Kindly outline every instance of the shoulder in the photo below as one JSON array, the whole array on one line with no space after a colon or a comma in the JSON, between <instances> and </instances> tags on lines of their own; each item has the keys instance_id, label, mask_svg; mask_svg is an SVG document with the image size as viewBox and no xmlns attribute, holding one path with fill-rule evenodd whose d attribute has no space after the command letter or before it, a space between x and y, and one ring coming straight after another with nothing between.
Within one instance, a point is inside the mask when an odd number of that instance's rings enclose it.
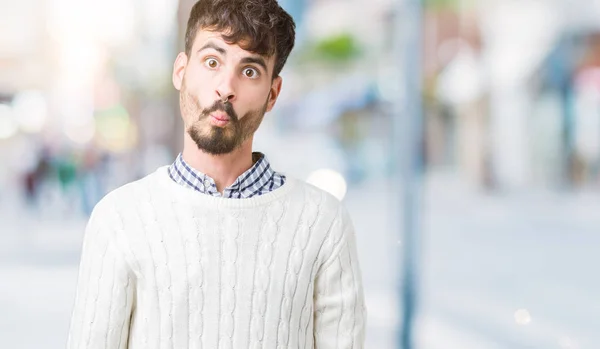
<instances>
[{"instance_id":1,"label":"shoulder","mask_svg":"<svg viewBox=\"0 0 600 349\"><path fill-rule=\"evenodd\" d=\"M312 205L317 205L321 210L331 212L337 212L341 209L343 209L343 205L340 200L330 193L324 190L297 178L288 177L288 180L294 181L294 188L296 189L296 193L300 195L304 201L305 204Z\"/></svg>"},{"instance_id":2,"label":"shoulder","mask_svg":"<svg viewBox=\"0 0 600 349\"><path fill-rule=\"evenodd\" d=\"M92 216L100 216L104 217L111 214L117 214L124 209L135 207L147 199L147 196L151 188L156 186L156 173L151 173L139 179L120 186L110 191L101 199L97 203L92 212Z\"/></svg>"},{"instance_id":3,"label":"shoulder","mask_svg":"<svg viewBox=\"0 0 600 349\"><path fill-rule=\"evenodd\" d=\"M300 203L304 206L303 212L306 217L313 216L325 225L328 234L339 235L338 231L343 230L352 224L347 210L342 201L330 193L324 190L306 182L298 179L294 179L295 196L290 200Z\"/></svg>"}]
</instances>

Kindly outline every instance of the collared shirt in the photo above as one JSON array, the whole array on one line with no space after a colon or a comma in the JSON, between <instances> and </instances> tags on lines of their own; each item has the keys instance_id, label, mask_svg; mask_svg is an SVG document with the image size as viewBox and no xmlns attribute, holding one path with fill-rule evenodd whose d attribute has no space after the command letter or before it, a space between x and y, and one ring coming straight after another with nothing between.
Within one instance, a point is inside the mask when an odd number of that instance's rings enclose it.
<instances>
[{"instance_id":1,"label":"collared shirt","mask_svg":"<svg viewBox=\"0 0 600 349\"><path fill-rule=\"evenodd\" d=\"M224 189L222 195L217 189L215 181L207 175L193 168L187 164L180 153L174 162L169 166L168 171L169 175L173 181L184 186L195 190L201 193L217 197L242 199L264 194L268 193L282 186L285 182L285 176L273 170L263 153L254 152L253 157L254 165L237 178L235 182L230 186Z\"/></svg>"}]
</instances>

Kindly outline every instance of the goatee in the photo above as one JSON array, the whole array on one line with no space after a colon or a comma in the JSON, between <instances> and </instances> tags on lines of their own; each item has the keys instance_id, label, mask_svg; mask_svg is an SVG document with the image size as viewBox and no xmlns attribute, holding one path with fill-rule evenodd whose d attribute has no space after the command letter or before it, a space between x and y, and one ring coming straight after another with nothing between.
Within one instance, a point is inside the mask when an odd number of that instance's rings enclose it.
<instances>
[{"instance_id":1,"label":"goatee","mask_svg":"<svg viewBox=\"0 0 600 349\"><path fill-rule=\"evenodd\" d=\"M187 128L187 132L196 144L199 150L212 155L218 155L230 153L238 148L255 133L262 121L268 105L268 98L262 108L248 112L240 119L233 108L232 104L228 102L223 103L221 100L215 101L211 107L202 109L196 121ZM224 126L220 127L215 125L210 125L210 115L217 111L225 112L229 118L229 122ZM183 92L187 96L182 96L182 107L186 108L190 111L191 103L195 104L196 110L201 110L198 102L191 96Z\"/></svg>"}]
</instances>

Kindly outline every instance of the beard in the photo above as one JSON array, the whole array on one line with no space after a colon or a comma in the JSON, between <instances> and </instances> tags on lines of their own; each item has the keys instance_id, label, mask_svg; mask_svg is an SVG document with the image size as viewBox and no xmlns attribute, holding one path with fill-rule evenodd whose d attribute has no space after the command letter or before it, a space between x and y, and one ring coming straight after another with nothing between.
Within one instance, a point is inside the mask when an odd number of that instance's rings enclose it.
<instances>
[{"instance_id":1,"label":"beard","mask_svg":"<svg viewBox=\"0 0 600 349\"><path fill-rule=\"evenodd\" d=\"M228 154L237 149L256 132L262 121L268 105L268 97L264 104L260 109L248 111L241 119L235 112L231 103L218 100L214 102L212 106L203 108L195 97L188 93L184 86L180 94L180 103L182 112L186 120L190 120L188 125L186 125L186 131L197 146L199 150L212 155ZM217 111L225 112L229 118L229 122L223 127L212 125L209 120L210 114Z\"/></svg>"}]
</instances>

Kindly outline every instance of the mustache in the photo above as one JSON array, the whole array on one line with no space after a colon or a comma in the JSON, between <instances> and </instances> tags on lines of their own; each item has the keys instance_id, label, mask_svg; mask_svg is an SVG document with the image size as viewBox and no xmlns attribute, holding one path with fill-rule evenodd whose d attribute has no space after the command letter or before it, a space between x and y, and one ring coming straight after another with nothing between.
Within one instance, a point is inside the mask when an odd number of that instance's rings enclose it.
<instances>
[{"instance_id":1,"label":"mustache","mask_svg":"<svg viewBox=\"0 0 600 349\"><path fill-rule=\"evenodd\" d=\"M232 121L236 122L238 121L238 117L236 113L233 108L232 104L228 102L224 103L220 100L216 100L211 107L203 109L201 113L201 119L208 117L210 114L216 111L222 111L226 113Z\"/></svg>"}]
</instances>

